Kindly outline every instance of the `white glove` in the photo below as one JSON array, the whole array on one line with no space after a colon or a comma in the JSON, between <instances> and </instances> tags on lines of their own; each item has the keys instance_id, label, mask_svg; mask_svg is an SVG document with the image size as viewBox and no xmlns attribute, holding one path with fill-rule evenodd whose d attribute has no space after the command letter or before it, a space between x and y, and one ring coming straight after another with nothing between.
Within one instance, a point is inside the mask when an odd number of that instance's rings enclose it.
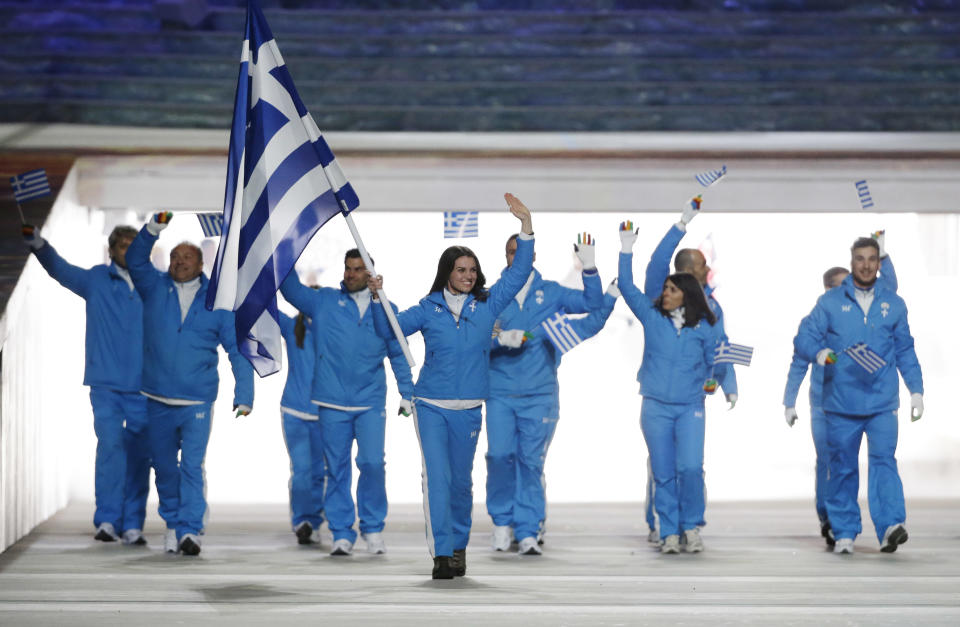
<instances>
[{"instance_id":1,"label":"white glove","mask_svg":"<svg viewBox=\"0 0 960 627\"><path fill-rule=\"evenodd\" d=\"M816 357L816 361L818 365L823 366L830 364L836 363L837 357L834 352L831 348L824 348L817 353Z\"/></svg>"},{"instance_id":2,"label":"white glove","mask_svg":"<svg viewBox=\"0 0 960 627\"><path fill-rule=\"evenodd\" d=\"M153 236L159 236L160 232L167 227L173 215L172 212L166 211L153 214L147 224L147 229Z\"/></svg>"},{"instance_id":3,"label":"white glove","mask_svg":"<svg viewBox=\"0 0 960 627\"><path fill-rule=\"evenodd\" d=\"M684 205L682 210L682 214L680 219L680 223L685 226L699 213L702 200L701 196L698 195L687 200Z\"/></svg>"},{"instance_id":4,"label":"white glove","mask_svg":"<svg viewBox=\"0 0 960 627\"><path fill-rule=\"evenodd\" d=\"M631 253L638 234L639 229L633 230L633 222L621 222L619 234L621 242L621 253Z\"/></svg>"},{"instance_id":5,"label":"white glove","mask_svg":"<svg viewBox=\"0 0 960 627\"><path fill-rule=\"evenodd\" d=\"M885 250L885 230L880 230L872 233L871 236L877 243L879 247L879 256L882 260L884 258L888 255Z\"/></svg>"},{"instance_id":6,"label":"white glove","mask_svg":"<svg viewBox=\"0 0 960 627\"><path fill-rule=\"evenodd\" d=\"M922 417L924 410L923 396L919 393L913 393L911 396L911 421L917 421Z\"/></svg>"},{"instance_id":7,"label":"white glove","mask_svg":"<svg viewBox=\"0 0 960 627\"><path fill-rule=\"evenodd\" d=\"M595 240L587 233L583 233L582 236L578 233L578 242L574 245L574 249L584 271L596 270L595 257Z\"/></svg>"},{"instance_id":8,"label":"white glove","mask_svg":"<svg viewBox=\"0 0 960 627\"><path fill-rule=\"evenodd\" d=\"M401 399L399 407L398 415L403 415L404 417L408 417L412 415L413 411L413 406L411 401L406 399Z\"/></svg>"},{"instance_id":9,"label":"white glove","mask_svg":"<svg viewBox=\"0 0 960 627\"><path fill-rule=\"evenodd\" d=\"M26 224L22 224L22 234L24 242L34 251L38 250L43 247L45 241L39 234L39 230L32 225Z\"/></svg>"},{"instance_id":10,"label":"white glove","mask_svg":"<svg viewBox=\"0 0 960 627\"><path fill-rule=\"evenodd\" d=\"M501 346L512 348L520 348L525 340L525 331L521 329L510 329L506 330L501 330L498 336L498 341Z\"/></svg>"},{"instance_id":11,"label":"white glove","mask_svg":"<svg viewBox=\"0 0 960 627\"><path fill-rule=\"evenodd\" d=\"M735 393L730 393L726 395L726 399L729 404L728 411L734 409L738 399L738 395Z\"/></svg>"},{"instance_id":12,"label":"white glove","mask_svg":"<svg viewBox=\"0 0 960 627\"><path fill-rule=\"evenodd\" d=\"M609 285L605 293L615 298L615 299L621 297L621 292L617 284L617 279L615 278Z\"/></svg>"},{"instance_id":13,"label":"white glove","mask_svg":"<svg viewBox=\"0 0 960 627\"><path fill-rule=\"evenodd\" d=\"M236 413L235 417L239 418L241 416L245 416L250 414L253 408L244 404L240 404L234 406Z\"/></svg>"},{"instance_id":14,"label":"white glove","mask_svg":"<svg viewBox=\"0 0 960 627\"><path fill-rule=\"evenodd\" d=\"M798 419L798 415L794 407L786 407L784 411L784 415L786 422L789 427L792 427Z\"/></svg>"}]
</instances>

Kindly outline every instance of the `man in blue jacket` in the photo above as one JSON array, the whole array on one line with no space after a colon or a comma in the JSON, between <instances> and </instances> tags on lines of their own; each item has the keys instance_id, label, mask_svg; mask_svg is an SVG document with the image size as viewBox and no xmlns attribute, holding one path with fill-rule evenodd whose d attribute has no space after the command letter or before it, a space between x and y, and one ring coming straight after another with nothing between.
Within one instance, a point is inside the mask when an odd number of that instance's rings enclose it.
<instances>
[{"instance_id":1,"label":"man in blue jacket","mask_svg":"<svg viewBox=\"0 0 960 627\"><path fill-rule=\"evenodd\" d=\"M696 197L688 200L684 205L680 220L671 227L653 252L647 267L643 291L654 301L661 293L665 281L669 275L670 260L686 232L687 225L699 214L700 200ZM697 249L686 248L677 251L674 261L675 271L691 273L702 286L707 297L707 302L717 319L715 327L720 342L729 342L725 332L723 311L719 303L713 295L713 288L706 283L710 269L702 252ZM729 409L733 409L738 399L738 384L732 363L715 364L713 373L729 404ZM652 470L648 459L648 477L646 491L645 514L649 529L648 540L654 544L660 544L660 535L654 509Z\"/></svg>"},{"instance_id":2,"label":"man in blue jacket","mask_svg":"<svg viewBox=\"0 0 960 627\"><path fill-rule=\"evenodd\" d=\"M814 362L811 369L811 377L809 391L809 398L811 413L811 429L815 447L816 458L815 467L815 508L820 522L821 534L829 548L835 546L835 539L828 519L826 505L829 456L826 420L823 410L823 367ZM784 395L784 415L788 426L792 427L799 417L795 407L800 386L806 374L809 362L794 352L789 370ZM874 236L878 243L881 262L878 282L882 282L895 293L898 289L897 278L892 262L884 249L884 231L878 231ZM835 267L826 271L823 276L823 284L826 291L839 286L849 273L848 269Z\"/></svg>"},{"instance_id":3,"label":"man in blue jacket","mask_svg":"<svg viewBox=\"0 0 960 627\"><path fill-rule=\"evenodd\" d=\"M142 302L132 283L126 262L126 253L137 232L130 226L115 227L107 240L111 264L84 269L70 264L28 224L23 226L25 240L50 276L86 301L85 374L83 384L89 386L97 445L95 461L95 539L107 542L116 541L121 533L124 544L142 545L147 543L142 533L149 490L150 459L147 438L146 399L140 395L142 360Z\"/></svg>"},{"instance_id":4,"label":"man in blue jacket","mask_svg":"<svg viewBox=\"0 0 960 627\"><path fill-rule=\"evenodd\" d=\"M240 416L249 414L253 404L253 368L237 349L234 313L222 310L208 311L205 306L208 278L202 274L202 253L198 246L184 242L172 248L168 273L158 272L150 262L151 249L172 216L168 211L154 215L129 246L127 260L133 282L143 301L144 353L141 393L147 397L148 431L159 499L159 514L166 523L165 551L198 555L207 506L203 465L211 427L213 406L218 390L218 346L223 346L228 355L235 379L234 406Z\"/></svg>"},{"instance_id":5,"label":"man in blue jacket","mask_svg":"<svg viewBox=\"0 0 960 627\"><path fill-rule=\"evenodd\" d=\"M546 507L543 471L546 453L559 420L559 396L557 372L561 356L539 330L542 323L557 313L586 313L589 309L583 291L564 287L555 282L545 280L535 268L530 273L522 289L499 315L496 328L505 330L494 339L490 362L490 397L486 400L487 454L486 506L494 524L492 546L495 551L507 551L513 539L519 542L520 553L533 555L540 554ZM594 246L583 242L576 251L582 263L584 283L595 281L596 302L591 307L598 310L603 304L600 282L594 260ZM505 250L508 269L512 266L517 247L517 234L508 237ZM523 342L523 331L533 331L534 339Z\"/></svg>"},{"instance_id":6,"label":"man in blue jacket","mask_svg":"<svg viewBox=\"0 0 960 627\"><path fill-rule=\"evenodd\" d=\"M383 360L389 357L401 397L401 412L410 416L413 384L409 366L396 339L383 340L374 330L367 279L369 274L358 250L353 248L345 254L343 280L339 288L310 289L301 283L292 271L281 286L281 293L294 306L313 321L312 335L314 343L315 365L312 383L311 400L317 407L328 474L324 508L333 540L331 556L351 555L357 534L353 527L358 511L360 531L370 553L379 554L387 552L382 535L388 508L385 484L385 429L386 379ZM356 462L359 471L356 506L351 495L351 455L354 438L358 449Z\"/></svg>"},{"instance_id":7,"label":"man in blue jacket","mask_svg":"<svg viewBox=\"0 0 960 627\"><path fill-rule=\"evenodd\" d=\"M835 553L853 553L854 538L861 532L861 520L857 497L859 482L858 456L862 437L866 433L870 460L868 497L871 515L883 552L892 552L908 539L903 491L895 460L898 426L899 390L898 369L911 393L912 419L919 420L923 411L923 388L922 377L907 319L907 309L903 299L876 278L880 264L878 243L871 238L859 238L851 248L851 273L840 285L821 296L813 310L802 322L794 343L796 352L804 359L823 366L823 407L826 418L828 446L830 452L827 514L836 540ZM863 344L883 361L881 365L873 358L872 371L863 366L852 349L863 349Z\"/></svg>"}]
</instances>

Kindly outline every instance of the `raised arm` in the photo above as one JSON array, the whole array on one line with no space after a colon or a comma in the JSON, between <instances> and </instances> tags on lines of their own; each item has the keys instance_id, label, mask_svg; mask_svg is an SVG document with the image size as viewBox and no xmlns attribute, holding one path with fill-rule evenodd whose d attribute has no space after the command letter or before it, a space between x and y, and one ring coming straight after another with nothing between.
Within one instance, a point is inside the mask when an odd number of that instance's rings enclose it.
<instances>
[{"instance_id":1,"label":"raised arm","mask_svg":"<svg viewBox=\"0 0 960 627\"><path fill-rule=\"evenodd\" d=\"M159 231L154 226L155 233L145 224L131 243L126 254L126 262L134 285L141 297L145 300L161 279L161 273L154 268L150 261L150 253L159 236Z\"/></svg>"},{"instance_id":2,"label":"raised arm","mask_svg":"<svg viewBox=\"0 0 960 627\"><path fill-rule=\"evenodd\" d=\"M517 248L513 262L490 289L488 300L489 305L494 315L498 315L509 303L523 287L533 268L534 242L532 224L532 220L529 209L514 195L507 193L505 197L511 213L521 221L521 231L517 239Z\"/></svg>"},{"instance_id":3,"label":"raised arm","mask_svg":"<svg viewBox=\"0 0 960 627\"><path fill-rule=\"evenodd\" d=\"M85 299L87 292L89 270L72 265L62 258L49 243L38 235L35 235L33 239L28 239L28 244L42 266L53 279L72 292Z\"/></svg>"},{"instance_id":4,"label":"raised arm","mask_svg":"<svg viewBox=\"0 0 960 627\"><path fill-rule=\"evenodd\" d=\"M282 283L280 289L281 293L286 300L301 312L305 313L309 316L313 317L316 313L317 308L316 304L321 297L317 290L315 290L302 284L295 269L293 268Z\"/></svg>"},{"instance_id":5,"label":"raised arm","mask_svg":"<svg viewBox=\"0 0 960 627\"><path fill-rule=\"evenodd\" d=\"M631 222L621 223L620 235L621 245L618 267L618 280L617 284L625 302L638 319L644 321L650 309L652 303L648 296L639 290L634 283L632 270L633 262L632 248L637 238L637 231L633 230Z\"/></svg>"}]
</instances>

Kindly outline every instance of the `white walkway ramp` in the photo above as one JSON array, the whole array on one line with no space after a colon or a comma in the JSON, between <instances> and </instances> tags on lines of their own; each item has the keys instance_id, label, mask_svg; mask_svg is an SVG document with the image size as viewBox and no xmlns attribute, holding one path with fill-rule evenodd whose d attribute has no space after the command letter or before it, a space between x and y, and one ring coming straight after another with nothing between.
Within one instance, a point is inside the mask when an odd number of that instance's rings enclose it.
<instances>
[{"instance_id":1,"label":"white walkway ramp","mask_svg":"<svg viewBox=\"0 0 960 627\"><path fill-rule=\"evenodd\" d=\"M149 546L136 548L93 542L90 504L72 504L0 556L0 625L261 625L493 625L497 627L541 625L744 624L769 625L960 625L960 501L908 502L910 541L894 554L880 554L869 521L852 557L829 554L818 535L813 507L806 503L722 503L709 505L704 554L663 556L647 546L639 504L564 504L551 507L544 555L536 558L489 550L490 525L480 505L468 556L468 576L451 581L431 581L419 505L393 506L385 535L390 552L381 556L367 555L360 540L353 557L329 557L329 536L322 547L299 547L285 524L285 506L214 505L201 557L189 558L162 553L162 525L152 513L147 526Z\"/></svg>"}]
</instances>

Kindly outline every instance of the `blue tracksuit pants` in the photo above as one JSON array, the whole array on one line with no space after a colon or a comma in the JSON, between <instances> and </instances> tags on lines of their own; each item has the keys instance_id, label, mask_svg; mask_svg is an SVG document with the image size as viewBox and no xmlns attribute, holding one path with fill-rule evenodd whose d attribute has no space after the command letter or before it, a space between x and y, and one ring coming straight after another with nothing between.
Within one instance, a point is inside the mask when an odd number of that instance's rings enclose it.
<instances>
[{"instance_id":1,"label":"blue tracksuit pants","mask_svg":"<svg viewBox=\"0 0 960 627\"><path fill-rule=\"evenodd\" d=\"M313 529L319 529L324 519L324 500L326 484L326 468L324 460L322 432L319 420L306 420L282 411L282 430L290 461L291 474L288 484L292 529L307 521Z\"/></svg>"},{"instance_id":2,"label":"blue tracksuit pants","mask_svg":"<svg viewBox=\"0 0 960 627\"><path fill-rule=\"evenodd\" d=\"M96 508L94 516L94 527L104 523L111 523L118 533L131 529L143 529L149 490L150 454L147 433L146 398L138 393L126 393L93 386L90 391L90 398L94 416L94 428L97 439L95 466L95 492Z\"/></svg>"},{"instance_id":3,"label":"blue tracksuit pants","mask_svg":"<svg viewBox=\"0 0 960 627\"><path fill-rule=\"evenodd\" d=\"M898 437L897 411L893 410L867 416L852 416L826 412L828 445L830 453L828 495L826 502L828 516L836 538L854 538L862 531L860 511L857 499L859 484L859 452L863 434L867 435L868 449L868 498L870 513L879 541L890 525L905 522L906 516L903 490L896 463L895 454Z\"/></svg>"},{"instance_id":4,"label":"blue tracksuit pants","mask_svg":"<svg viewBox=\"0 0 960 627\"><path fill-rule=\"evenodd\" d=\"M472 520L473 495L472 490L472 469L482 422L481 407L463 410L448 410L419 401L416 405L416 427L424 464L422 479L428 548L432 556L452 556L454 550L465 549L468 543Z\"/></svg>"},{"instance_id":5,"label":"blue tracksuit pants","mask_svg":"<svg viewBox=\"0 0 960 627\"><path fill-rule=\"evenodd\" d=\"M206 513L204 460L212 422L212 403L183 406L175 406L147 399L147 410L150 445L156 477L156 484L159 500L159 514L166 523L167 528L176 530L178 540L187 534L202 534Z\"/></svg>"},{"instance_id":6,"label":"blue tracksuit pants","mask_svg":"<svg viewBox=\"0 0 960 627\"><path fill-rule=\"evenodd\" d=\"M641 426L647 446L654 479L654 502L661 539L705 524L704 517L705 502L704 497L703 463L705 426L703 401L690 404L674 404L664 403L648 398L643 399L641 413Z\"/></svg>"},{"instance_id":7,"label":"blue tracksuit pants","mask_svg":"<svg viewBox=\"0 0 960 627\"><path fill-rule=\"evenodd\" d=\"M540 536L546 516L544 462L558 422L558 408L554 395L508 396L488 399L486 403L486 423L488 446L486 457L487 472L486 493L487 510L495 525L513 527L516 540Z\"/></svg>"},{"instance_id":8,"label":"blue tracksuit pants","mask_svg":"<svg viewBox=\"0 0 960 627\"><path fill-rule=\"evenodd\" d=\"M811 427L816 456L815 477L815 505L818 518L821 524L828 520L826 501L827 497L829 458L829 451L827 433L827 419L822 408L814 406L811 409Z\"/></svg>"},{"instance_id":9,"label":"blue tracksuit pants","mask_svg":"<svg viewBox=\"0 0 960 627\"><path fill-rule=\"evenodd\" d=\"M343 411L319 406L318 412L323 436L323 445L328 468L328 481L326 499L326 513L330 530L335 540L344 539L354 542L357 535L353 527L356 518L354 501L351 495L352 480L351 459L354 438L357 443L356 463L358 471L356 511L359 515L359 525L361 533L379 532L383 530L388 508L385 481L384 441L385 437L385 409L382 407L359 411Z\"/></svg>"}]
</instances>

